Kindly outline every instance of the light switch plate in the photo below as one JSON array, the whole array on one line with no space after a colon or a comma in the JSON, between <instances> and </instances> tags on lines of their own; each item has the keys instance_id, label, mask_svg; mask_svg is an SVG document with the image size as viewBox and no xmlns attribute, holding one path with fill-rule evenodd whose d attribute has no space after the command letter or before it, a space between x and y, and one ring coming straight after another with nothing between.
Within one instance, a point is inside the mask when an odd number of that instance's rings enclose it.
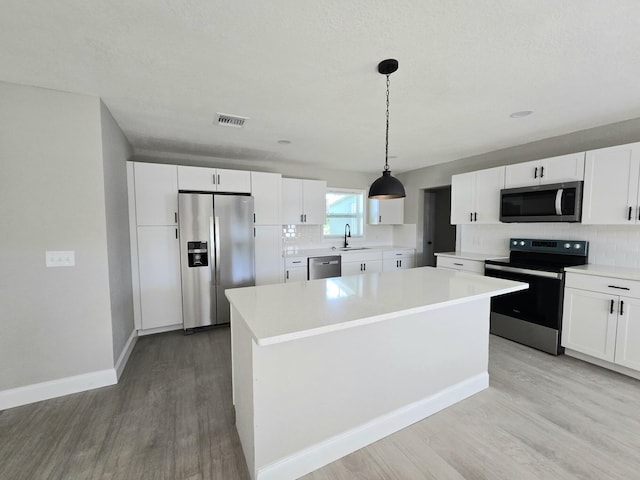
<instances>
[{"instance_id":1,"label":"light switch plate","mask_svg":"<svg viewBox=\"0 0 640 480\"><path fill-rule=\"evenodd\" d=\"M70 267L75 266L75 251L46 251L46 267Z\"/></svg>"}]
</instances>

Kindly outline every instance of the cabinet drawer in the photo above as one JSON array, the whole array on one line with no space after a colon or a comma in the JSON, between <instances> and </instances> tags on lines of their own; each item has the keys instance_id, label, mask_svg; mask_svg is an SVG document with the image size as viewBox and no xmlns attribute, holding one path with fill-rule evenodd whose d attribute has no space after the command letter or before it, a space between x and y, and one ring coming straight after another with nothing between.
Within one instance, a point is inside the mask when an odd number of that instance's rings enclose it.
<instances>
[{"instance_id":1,"label":"cabinet drawer","mask_svg":"<svg viewBox=\"0 0 640 480\"><path fill-rule=\"evenodd\" d=\"M437 267L466 271L475 273L484 274L484 262L480 261L472 260L467 260L449 257L437 256Z\"/></svg>"},{"instance_id":2,"label":"cabinet drawer","mask_svg":"<svg viewBox=\"0 0 640 480\"><path fill-rule=\"evenodd\" d=\"M287 268L302 267L307 267L307 257L305 256L293 256L291 257L286 257L285 260L285 267Z\"/></svg>"},{"instance_id":3,"label":"cabinet drawer","mask_svg":"<svg viewBox=\"0 0 640 480\"><path fill-rule=\"evenodd\" d=\"M640 298L640 282L638 281L599 276L578 274L571 272L566 272L565 287L594 291L609 294Z\"/></svg>"},{"instance_id":4,"label":"cabinet drawer","mask_svg":"<svg viewBox=\"0 0 640 480\"><path fill-rule=\"evenodd\" d=\"M342 252L341 255L343 263L354 262L365 262L369 261L382 260L382 252L378 251L358 251L354 252Z\"/></svg>"},{"instance_id":5,"label":"cabinet drawer","mask_svg":"<svg viewBox=\"0 0 640 480\"><path fill-rule=\"evenodd\" d=\"M387 250L383 251L383 259L385 260L389 259L406 257L410 256L414 253L414 249L396 249L392 250Z\"/></svg>"}]
</instances>

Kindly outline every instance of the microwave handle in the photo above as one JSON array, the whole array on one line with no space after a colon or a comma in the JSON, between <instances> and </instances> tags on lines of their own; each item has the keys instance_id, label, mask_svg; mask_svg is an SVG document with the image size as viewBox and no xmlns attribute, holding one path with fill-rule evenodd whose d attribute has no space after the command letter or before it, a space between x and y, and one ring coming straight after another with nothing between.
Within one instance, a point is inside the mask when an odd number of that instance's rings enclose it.
<instances>
[{"instance_id":1,"label":"microwave handle","mask_svg":"<svg viewBox=\"0 0 640 480\"><path fill-rule=\"evenodd\" d=\"M562 215L562 198L564 190L565 189L562 188L558 189L556 195L555 204L556 214L558 215Z\"/></svg>"}]
</instances>

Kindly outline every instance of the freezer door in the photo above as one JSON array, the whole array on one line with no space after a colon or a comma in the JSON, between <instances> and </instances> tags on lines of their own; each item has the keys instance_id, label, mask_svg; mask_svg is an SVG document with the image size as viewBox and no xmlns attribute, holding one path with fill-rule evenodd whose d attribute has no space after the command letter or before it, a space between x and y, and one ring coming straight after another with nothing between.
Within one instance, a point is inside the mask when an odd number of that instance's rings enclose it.
<instances>
[{"instance_id":1,"label":"freezer door","mask_svg":"<svg viewBox=\"0 0 640 480\"><path fill-rule=\"evenodd\" d=\"M230 305L224 294L225 289L255 285L253 203L253 198L249 196L227 195L214 195L214 231L216 302L216 313L215 324L230 323Z\"/></svg>"},{"instance_id":2,"label":"freezer door","mask_svg":"<svg viewBox=\"0 0 640 480\"><path fill-rule=\"evenodd\" d=\"M215 287L212 281L212 277L214 263L212 242L214 229L213 198L212 194L198 194L180 193L178 197L179 209L180 244L184 330L213 324L215 317Z\"/></svg>"}]
</instances>

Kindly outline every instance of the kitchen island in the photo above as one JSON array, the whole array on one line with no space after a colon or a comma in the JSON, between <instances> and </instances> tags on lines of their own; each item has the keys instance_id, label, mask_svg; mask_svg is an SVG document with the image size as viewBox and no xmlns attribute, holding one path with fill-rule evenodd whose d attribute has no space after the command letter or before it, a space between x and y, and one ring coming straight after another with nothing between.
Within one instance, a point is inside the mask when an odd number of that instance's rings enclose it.
<instances>
[{"instance_id":1,"label":"kitchen island","mask_svg":"<svg viewBox=\"0 0 640 480\"><path fill-rule=\"evenodd\" d=\"M252 479L294 479L426 417L488 387L488 346L490 297L526 289L527 284L465 273L424 268L228 290L226 294L231 304L233 400L236 412L236 425Z\"/></svg>"}]
</instances>

